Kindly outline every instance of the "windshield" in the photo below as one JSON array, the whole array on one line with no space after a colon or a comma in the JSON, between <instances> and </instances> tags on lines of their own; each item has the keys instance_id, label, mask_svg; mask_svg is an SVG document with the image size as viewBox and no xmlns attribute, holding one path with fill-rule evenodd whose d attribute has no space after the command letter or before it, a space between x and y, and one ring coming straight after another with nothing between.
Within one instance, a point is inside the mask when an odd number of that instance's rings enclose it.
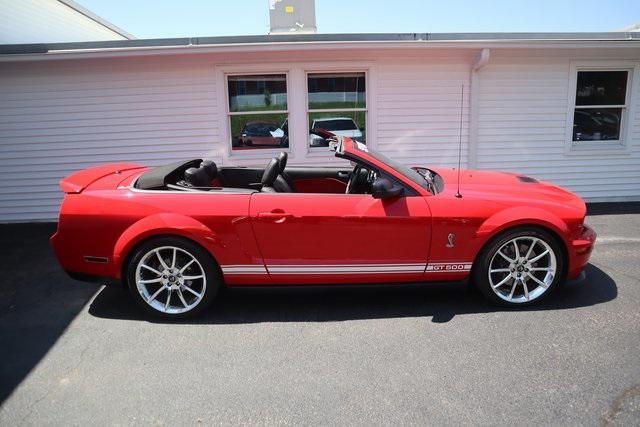
<instances>
[{"instance_id":1,"label":"windshield","mask_svg":"<svg viewBox=\"0 0 640 427\"><path fill-rule=\"evenodd\" d=\"M331 119L327 120L315 120L313 128L321 128L330 131L358 130L358 129L354 121L350 119Z\"/></svg>"},{"instance_id":2,"label":"windshield","mask_svg":"<svg viewBox=\"0 0 640 427\"><path fill-rule=\"evenodd\" d=\"M433 172L424 168L420 168L421 173L376 151L367 147L362 151L366 151L370 156L383 163L384 163L407 178L433 194L437 193L433 180ZM359 150L361 145L355 145Z\"/></svg>"}]
</instances>

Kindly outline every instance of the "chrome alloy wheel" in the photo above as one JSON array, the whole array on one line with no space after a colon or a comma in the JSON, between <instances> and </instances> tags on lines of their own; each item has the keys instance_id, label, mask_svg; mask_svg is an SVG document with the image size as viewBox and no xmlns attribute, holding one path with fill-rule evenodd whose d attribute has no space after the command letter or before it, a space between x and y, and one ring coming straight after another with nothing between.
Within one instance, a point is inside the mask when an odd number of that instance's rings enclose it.
<instances>
[{"instance_id":1,"label":"chrome alloy wheel","mask_svg":"<svg viewBox=\"0 0 640 427\"><path fill-rule=\"evenodd\" d=\"M489 264L488 277L491 288L498 297L510 303L524 303L536 300L546 292L553 282L557 272L557 260L555 252L548 243L539 238L531 236L519 236L504 243L493 256Z\"/></svg>"},{"instance_id":2,"label":"chrome alloy wheel","mask_svg":"<svg viewBox=\"0 0 640 427\"><path fill-rule=\"evenodd\" d=\"M206 277L203 267L195 257L184 249L172 246L163 246L152 249L141 258L136 267L135 277L136 287L143 300L154 309L164 314L178 314L188 312L199 304L204 296L206 288Z\"/></svg>"}]
</instances>

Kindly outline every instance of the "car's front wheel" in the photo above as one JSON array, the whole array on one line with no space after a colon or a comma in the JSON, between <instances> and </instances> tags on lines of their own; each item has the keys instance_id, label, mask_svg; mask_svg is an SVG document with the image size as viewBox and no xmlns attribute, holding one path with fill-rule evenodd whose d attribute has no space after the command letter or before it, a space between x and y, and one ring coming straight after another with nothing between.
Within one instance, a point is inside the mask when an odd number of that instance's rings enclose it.
<instances>
[{"instance_id":1,"label":"car's front wheel","mask_svg":"<svg viewBox=\"0 0 640 427\"><path fill-rule=\"evenodd\" d=\"M210 255L200 247L187 240L174 237L163 237L150 240L139 246L131 258L127 268L127 282L134 299L147 313L166 318L181 318L197 314L209 306L216 295L220 282L220 276Z\"/></svg>"},{"instance_id":2,"label":"car's front wheel","mask_svg":"<svg viewBox=\"0 0 640 427\"><path fill-rule=\"evenodd\" d=\"M565 264L563 252L557 240L547 231L534 227L522 227L505 232L494 239L482 250L474 267L474 281L482 293L490 300L501 305L512 306L520 306L532 304L538 302L554 291L558 286L563 277Z\"/></svg>"}]
</instances>

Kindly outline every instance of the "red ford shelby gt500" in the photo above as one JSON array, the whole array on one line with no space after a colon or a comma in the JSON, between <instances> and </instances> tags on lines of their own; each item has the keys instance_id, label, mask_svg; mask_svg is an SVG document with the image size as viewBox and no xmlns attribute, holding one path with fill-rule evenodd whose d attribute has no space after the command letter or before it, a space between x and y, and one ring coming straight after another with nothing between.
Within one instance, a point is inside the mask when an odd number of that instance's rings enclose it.
<instances>
[{"instance_id":1,"label":"red ford shelby gt500","mask_svg":"<svg viewBox=\"0 0 640 427\"><path fill-rule=\"evenodd\" d=\"M286 167L286 152L271 160L266 168L218 167L212 162L196 159L150 169L134 164L112 164L86 169L61 180L61 188L66 194L61 207L58 228L51 241L60 263L75 278L108 282L124 282L140 305L149 312L172 319L194 314L209 306L221 286L441 282L461 281L468 278L493 302L514 306L528 305L547 296L565 280L578 279L588 261L596 236L584 223L585 204L579 197L558 187L516 174L468 170L457 174L456 170L404 166L347 137L339 138L335 156L352 161L344 167Z\"/></svg>"}]
</instances>

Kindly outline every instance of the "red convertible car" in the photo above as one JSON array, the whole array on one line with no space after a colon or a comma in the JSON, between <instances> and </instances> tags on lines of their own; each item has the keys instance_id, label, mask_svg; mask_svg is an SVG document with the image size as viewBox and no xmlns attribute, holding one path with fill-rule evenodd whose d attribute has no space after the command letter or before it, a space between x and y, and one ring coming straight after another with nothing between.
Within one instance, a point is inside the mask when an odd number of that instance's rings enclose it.
<instances>
[{"instance_id":1,"label":"red convertible car","mask_svg":"<svg viewBox=\"0 0 640 427\"><path fill-rule=\"evenodd\" d=\"M110 164L82 170L60 181L65 195L60 211L58 230L50 239L61 265L73 278L126 284L136 301L149 312L172 319L197 314L210 305L220 287L321 284L326 285L416 282L455 282L470 279L491 302L520 307L540 301L566 280L579 280L590 255L597 235L584 224L585 204L579 197L556 186L521 175L484 171L443 169L404 166L347 137L339 137L335 156L349 160L344 167L286 167L286 152L271 160L265 168L217 167L213 162L196 159L151 169L135 164Z\"/></svg>"}]
</instances>

